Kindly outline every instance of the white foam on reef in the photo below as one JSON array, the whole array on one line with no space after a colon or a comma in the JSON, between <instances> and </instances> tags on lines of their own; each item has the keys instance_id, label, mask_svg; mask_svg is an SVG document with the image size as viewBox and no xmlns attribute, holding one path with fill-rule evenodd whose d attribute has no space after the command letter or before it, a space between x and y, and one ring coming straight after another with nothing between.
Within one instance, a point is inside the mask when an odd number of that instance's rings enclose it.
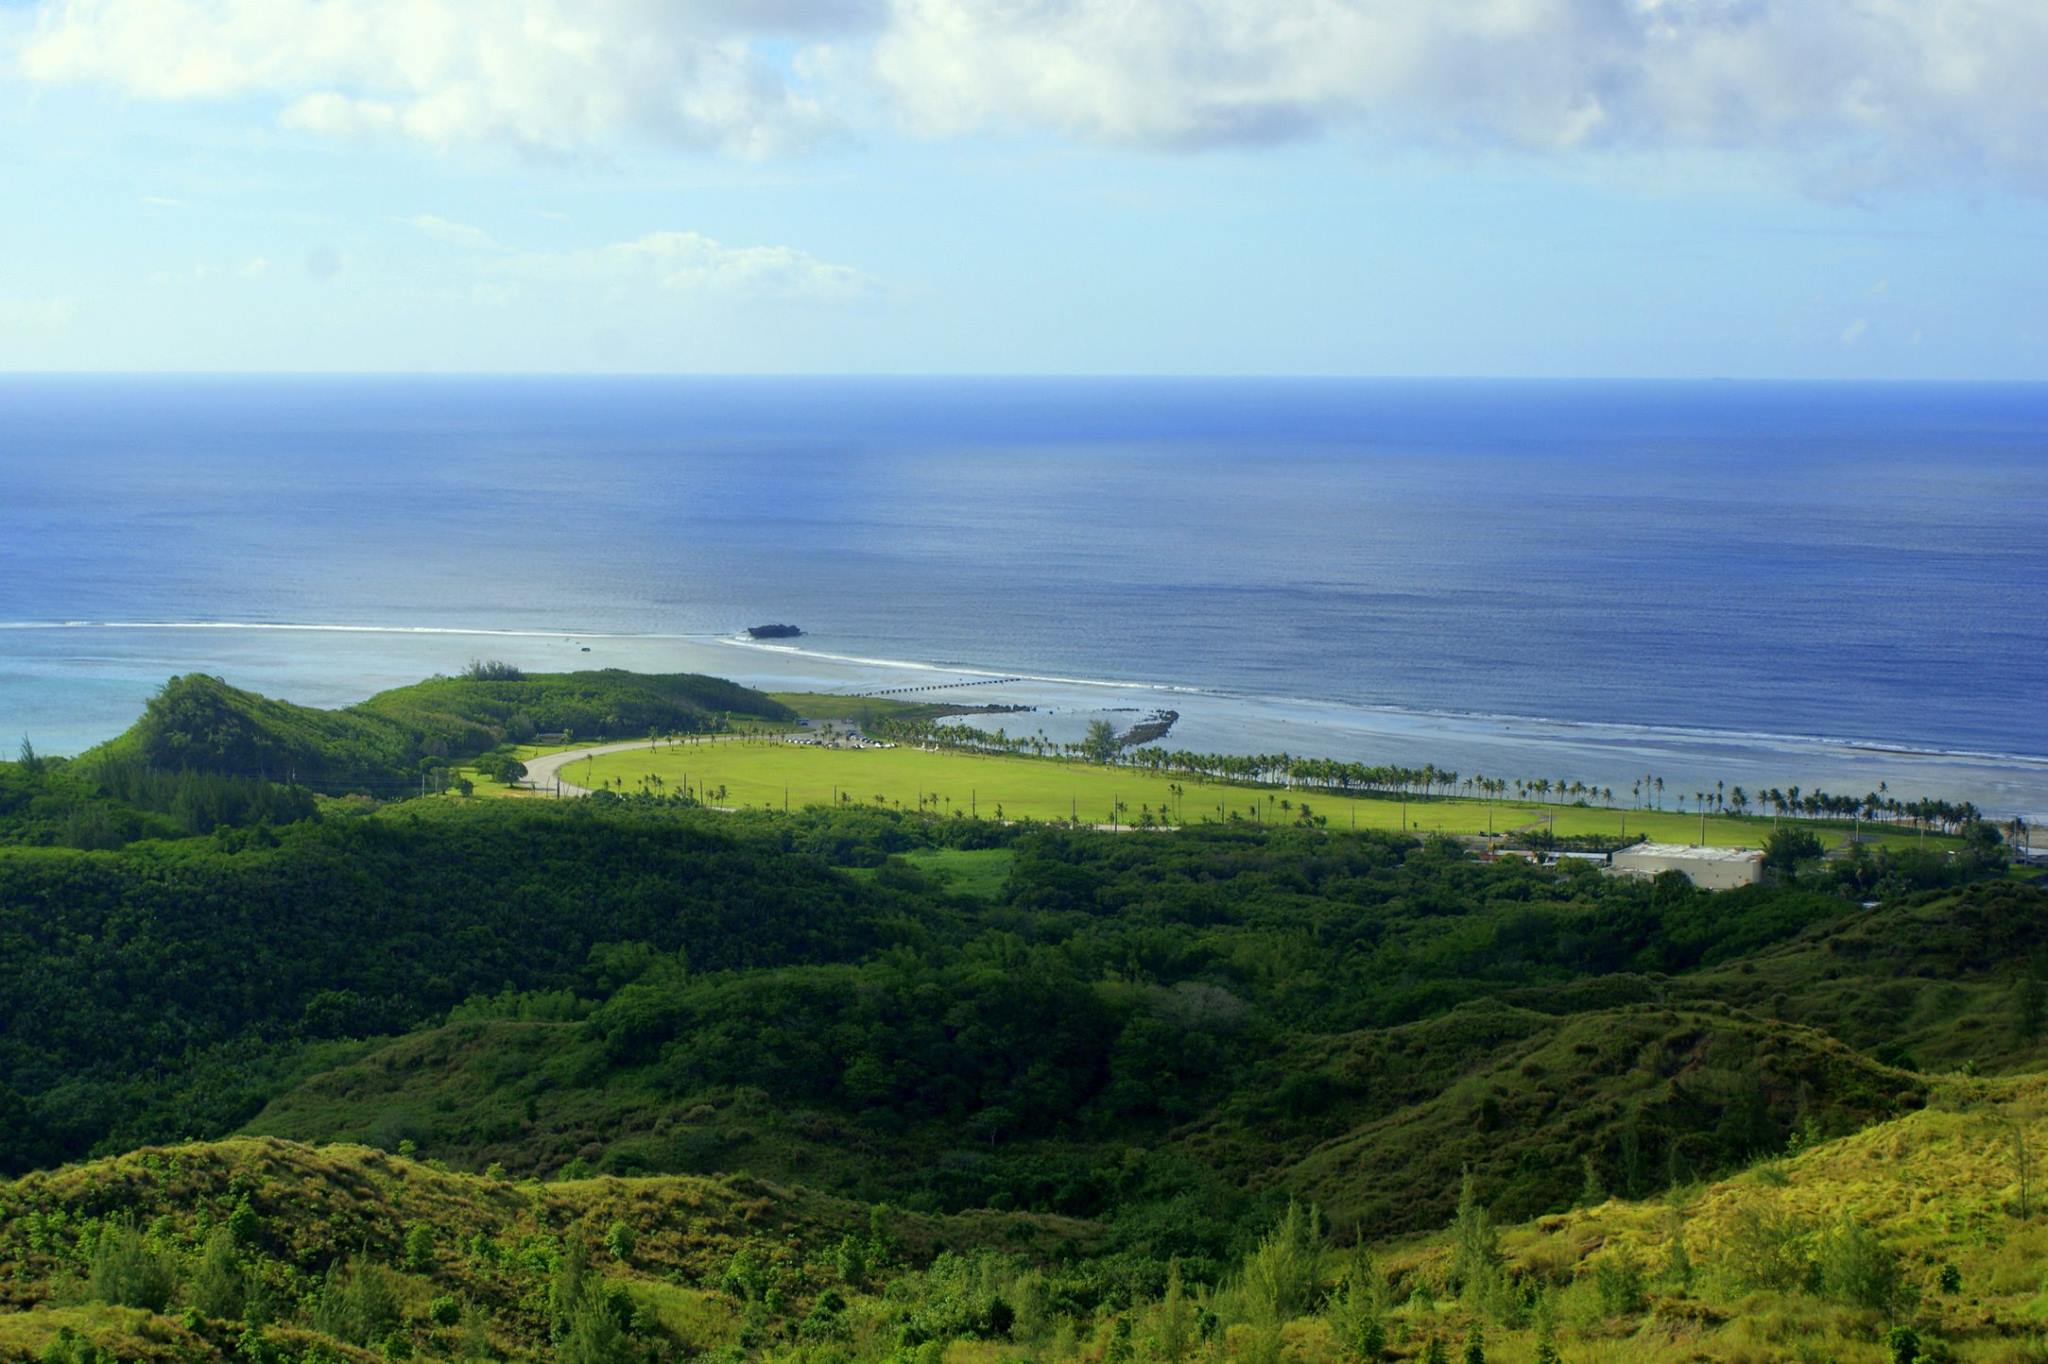
<instances>
[{"instance_id":1,"label":"white foam on reef","mask_svg":"<svg viewBox=\"0 0 2048 1364\"><path fill-rule=\"evenodd\" d=\"M76 700L66 682L122 680L122 695L54 751L73 750L119 733L169 671L213 671L240 685L310 705L341 705L463 661L432 650L431 640L505 640L510 660L526 667L624 666L639 671L707 671L773 690L814 690L1030 706L1038 715L964 717L963 722L1020 729L1077 730L1111 706L1151 705L1181 713L1164 747L1211 752L1286 753L1524 777L1564 775L1624 791L1637 776L1653 771L1667 780L1666 801L1711 783L1798 786L1857 795L1885 780L1902 800L1924 795L1973 800L1986 810L2048 822L2048 755L1929 748L1865 738L1600 722L1546 716L1423 709L1333 698L1242 692L1176 683L1008 670L977 664L870 656L711 633L590 631L326 622L69 620L0 622L0 632L65 632L50 639L103 632L107 641L155 632L223 641L194 649L162 642L123 660L65 649L62 657L10 658L21 681L0 674L0 723L44 733ZM42 712L9 705L11 686L44 683ZM282 634L305 637L310 653L283 655L256 642ZM366 656L344 641L377 637L392 643Z\"/></svg>"}]
</instances>

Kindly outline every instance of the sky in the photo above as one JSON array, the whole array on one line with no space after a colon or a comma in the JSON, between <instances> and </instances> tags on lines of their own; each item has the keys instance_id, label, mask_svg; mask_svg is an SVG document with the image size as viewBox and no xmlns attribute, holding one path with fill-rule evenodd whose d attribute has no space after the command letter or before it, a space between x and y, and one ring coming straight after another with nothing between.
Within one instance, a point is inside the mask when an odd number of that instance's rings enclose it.
<instances>
[{"instance_id":1,"label":"sky","mask_svg":"<svg viewBox=\"0 0 2048 1364\"><path fill-rule=\"evenodd\" d=\"M0 0L0 370L1514 375L1870 379L2048 379L2048 0Z\"/></svg>"}]
</instances>

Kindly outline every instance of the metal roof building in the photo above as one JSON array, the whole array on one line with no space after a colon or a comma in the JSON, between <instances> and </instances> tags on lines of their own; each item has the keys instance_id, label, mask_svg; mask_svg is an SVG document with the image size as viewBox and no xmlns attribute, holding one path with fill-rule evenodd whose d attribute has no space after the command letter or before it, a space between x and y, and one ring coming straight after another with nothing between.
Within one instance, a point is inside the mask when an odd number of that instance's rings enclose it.
<instances>
[{"instance_id":1,"label":"metal roof building","mask_svg":"<svg viewBox=\"0 0 2048 1364\"><path fill-rule=\"evenodd\" d=\"M1616 851L1612 857L1612 866L1617 873L1650 876L1671 870L1682 872L1696 886L1708 889L1727 889L1759 882L1762 877L1763 854L1757 850L1669 844L1643 843Z\"/></svg>"}]
</instances>

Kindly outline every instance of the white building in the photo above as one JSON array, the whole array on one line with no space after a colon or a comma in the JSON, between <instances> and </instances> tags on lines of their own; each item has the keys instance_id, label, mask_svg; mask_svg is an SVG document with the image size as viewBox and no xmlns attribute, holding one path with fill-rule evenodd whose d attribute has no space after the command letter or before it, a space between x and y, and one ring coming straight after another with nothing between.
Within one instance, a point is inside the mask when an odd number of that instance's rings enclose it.
<instances>
[{"instance_id":1,"label":"white building","mask_svg":"<svg viewBox=\"0 0 2048 1364\"><path fill-rule=\"evenodd\" d=\"M1650 877L1669 870L1681 871L1696 886L1714 891L1758 883L1762 879L1763 853L1755 850L1652 843L1642 843L1614 852L1611 863L1616 873Z\"/></svg>"}]
</instances>

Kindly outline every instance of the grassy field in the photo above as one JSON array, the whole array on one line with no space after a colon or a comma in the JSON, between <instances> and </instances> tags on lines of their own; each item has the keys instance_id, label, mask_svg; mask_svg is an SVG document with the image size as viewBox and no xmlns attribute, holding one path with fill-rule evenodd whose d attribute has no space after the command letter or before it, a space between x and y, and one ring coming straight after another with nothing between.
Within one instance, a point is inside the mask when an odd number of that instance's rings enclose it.
<instances>
[{"instance_id":1,"label":"grassy field","mask_svg":"<svg viewBox=\"0 0 2048 1364\"><path fill-rule=\"evenodd\" d=\"M901 855L901 859L934 879L949 892L994 902L1002 897L1015 857L1011 848L969 850L936 848L917 850ZM873 877L875 868L847 868L848 873L857 877Z\"/></svg>"},{"instance_id":2,"label":"grassy field","mask_svg":"<svg viewBox=\"0 0 2048 1364\"><path fill-rule=\"evenodd\" d=\"M770 740L743 740L610 754L576 765L565 775L581 784L587 777L625 791L692 792L718 806L791 809L847 801L916 810L920 802L943 817L1054 820L1110 825L1244 821L1292 824L1304 804L1331 826L1466 834L1549 826L1560 836L1646 834L1658 841L1698 843L1703 827L1697 814L1457 798L1403 801L1379 797L1344 797L1190 780L1068 761L900 748L877 750L816 749ZM1708 816L1704 840L1718 846L1759 846L1774 825L1770 817ZM1848 828L1812 825L1831 845L1847 838ZM1885 842L1911 843L1914 830L1877 830Z\"/></svg>"},{"instance_id":3,"label":"grassy field","mask_svg":"<svg viewBox=\"0 0 2048 1364\"><path fill-rule=\"evenodd\" d=\"M529 789L509 787L486 776L473 766L464 765L453 768L455 776L470 779L475 795L482 796L534 798L540 794ZM512 752L523 762L530 762L536 757L588 747L587 742L543 745L531 744L515 745Z\"/></svg>"}]
</instances>

